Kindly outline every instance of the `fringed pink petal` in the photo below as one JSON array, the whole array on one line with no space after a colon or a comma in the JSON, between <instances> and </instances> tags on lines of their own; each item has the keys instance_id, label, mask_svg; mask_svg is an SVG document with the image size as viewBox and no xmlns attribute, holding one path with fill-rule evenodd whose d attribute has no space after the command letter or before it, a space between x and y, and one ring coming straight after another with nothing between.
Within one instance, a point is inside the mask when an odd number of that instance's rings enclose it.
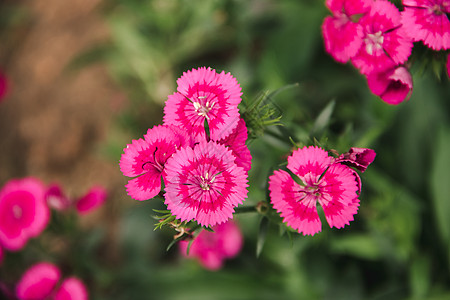
<instances>
[{"instance_id":1,"label":"fringed pink petal","mask_svg":"<svg viewBox=\"0 0 450 300\"><path fill-rule=\"evenodd\" d=\"M139 201L148 200L156 196L160 192L161 188L161 173L155 170L148 170L145 174L131 180L130 180L126 186L127 194L132 198Z\"/></svg>"},{"instance_id":2,"label":"fringed pink petal","mask_svg":"<svg viewBox=\"0 0 450 300\"><path fill-rule=\"evenodd\" d=\"M16 286L16 295L19 300L41 300L46 299L52 292L61 277L60 270L54 265L50 263L42 262L34 265L27 270L22 276L18 282Z\"/></svg>"},{"instance_id":3,"label":"fringed pink petal","mask_svg":"<svg viewBox=\"0 0 450 300\"><path fill-rule=\"evenodd\" d=\"M169 96L164 109L164 124L168 124L180 127L195 136L205 134L205 121L207 122L211 139L218 140L227 137L237 125L239 118L239 112L237 107L241 100L241 89L236 79L229 73L222 72L218 73L212 69L203 67L186 72L178 79L178 92Z\"/></svg>"},{"instance_id":4,"label":"fringed pink petal","mask_svg":"<svg viewBox=\"0 0 450 300\"><path fill-rule=\"evenodd\" d=\"M318 200L324 211L325 216L330 227L342 228L343 227L353 220L353 215L356 214L359 205L358 194L359 188L358 183L355 179L354 170L352 170L348 167L340 164L332 164L329 168L321 180L320 185L320 192L321 196Z\"/></svg>"},{"instance_id":5,"label":"fringed pink petal","mask_svg":"<svg viewBox=\"0 0 450 300\"><path fill-rule=\"evenodd\" d=\"M301 149L298 149L293 152L291 156L288 157L288 169L298 176L304 183L309 184L313 182L316 182L329 165L332 163L332 159L325 150L315 146L311 146L307 147L306 146Z\"/></svg>"},{"instance_id":6,"label":"fringed pink petal","mask_svg":"<svg viewBox=\"0 0 450 300\"><path fill-rule=\"evenodd\" d=\"M279 171L275 171L273 175L269 177L269 186L271 202L273 206L280 214L284 221L289 226L301 233L305 235L313 235L316 233L321 231L321 224L316 207L316 201L314 198L307 196L302 192L300 187L290 176L287 172L281 170Z\"/></svg>"},{"instance_id":7,"label":"fringed pink petal","mask_svg":"<svg viewBox=\"0 0 450 300\"><path fill-rule=\"evenodd\" d=\"M235 207L243 202L247 195L247 175L243 168L237 166L234 162L235 158L230 150L223 146L212 141L199 143L194 149L183 148L176 152L167 162L165 180L166 187L165 202L172 214L183 221L189 221L193 219L203 226L211 226L222 223L231 218Z\"/></svg>"},{"instance_id":8,"label":"fringed pink petal","mask_svg":"<svg viewBox=\"0 0 450 300\"><path fill-rule=\"evenodd\" d=\"M415 41L423 41L425 45L435 50L450 49L450 21L447 15L450 13L450 1L446 0L409 1L407 0L402 0L405 8L402 14L402 21L406 31L404 32Z\"/></svg>"},{"instance_id":9,"label":"fringed pink petal","mask_svg":"<svg viewBox=\"0 0 450 300\"><path fill-rule=\"evenodd\" d=\"M251 169L251 161L252 157L250 151L247 146L246 143L248 136L247 128L244 120L241 118L239 121L237 126L228 137L217 142L229 147L235 157L235 162L238 166L243 168L247 172Z\"/></svg>"}]
</instances>

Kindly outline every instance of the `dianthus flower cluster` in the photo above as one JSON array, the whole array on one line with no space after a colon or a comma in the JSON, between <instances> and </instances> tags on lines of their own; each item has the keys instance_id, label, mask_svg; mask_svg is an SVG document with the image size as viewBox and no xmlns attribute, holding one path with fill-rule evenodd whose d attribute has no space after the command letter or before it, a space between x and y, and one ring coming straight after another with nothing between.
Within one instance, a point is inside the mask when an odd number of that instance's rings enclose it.
<instances>
[{"instance_id":1,"label":"dianthus flower cluster","mask_svg":"<svg viewBox=\"0 0 450 300\"><path fill-rule=\"evenodd\" d=\"M247 174L251 164L251 155L246 145L247 135L246 124L239 114L238 105L241 101L241 89L236 79L229 73L218 73L212 69L203 67L186 72L177 80L177 91L168 97L164 110L164 124L150 128L143 137L133 141L125 148L120 161L120 169L125 176L133 177L126 186L128 195L137 200L147 200L164 193L165 203L173 216L182 221L194 221L203 226L213 226L227 221L232 218L235 207L242 203L247 195Z\"/></svg>"},{"instance_id":2,"label":"dianthus flower cluster","mask_svg":"<svg viewBox=\"0 0 450 300\"><path fill-rule=\"evenodd\" d=\"M325 18L322 29L326 51L338 61L344 63L350 60L353 64L367 79L370 90L386 102L395 105L409 99L413 88L412 78L408 68L405 64L410 56L414 41L421 41L429 47L435 50L444 50L450 48L450 23L448 15L450 11L450 0L402 0L404 9L401 13L395 5L386 0L326 0L326 5L334 15Z\"/></svg>"},{"instance_id":3,"label":"dianthus flower cluster","mask_svg":"<svg viewBox=\"0 0 450 300\"><path fill-rule=\"evenodd\" d=\"M359 205L359 195L361 187L361 181L359 175L350 166L364 172L369 164L375 159L375 153L372 149L358 148L352 148L347 152L336 158L328 155L328 152L318 147L311 146L296 150L288 158L287 168L290 172L277 169L269 179L269 186L271 202L286 224L304 235L313 235L321 230L321 223L316 205L319 204L322 208L326 219L330 227L342 228L350 223L357 212Z\"/></svg>"}]
</instances>

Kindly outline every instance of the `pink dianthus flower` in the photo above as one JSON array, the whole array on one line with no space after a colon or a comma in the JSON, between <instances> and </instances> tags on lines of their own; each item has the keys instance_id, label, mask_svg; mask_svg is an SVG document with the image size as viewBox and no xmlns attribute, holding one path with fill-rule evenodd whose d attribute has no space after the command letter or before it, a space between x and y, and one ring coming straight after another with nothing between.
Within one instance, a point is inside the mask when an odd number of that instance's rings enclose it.
<instances>
[{"instance_id":1,"label":"pink dianthus flower","mask_svg":"<svg viewBox=\"0 0 450 300\"><path fill-rule=\"evenodd\" d=\"M82 281L75 277L69 277L63 281L61 285L57 291L53 299L56 300L88 300L88 295L87 291Z\"/></svg>"},{"instance_id":2,"label":"pink dianthus flower","mask_svg":"<svg viewBox=\"0 0 450 300\"><path fill-rule=\"evenodd\" d=\"M105 188L101 186L94 186L83 196L77 200L75 205L77 210L79 214L83 215L87 214L103 205L107 198L108 194Z\"/></svg>"},{"instance_id":3,"label":"pink dianthus flower","mask_svg":"<svg viewBox=\"0 0 450 300\"><path fill-rule=\"evenodd\" d=\"M415 41L423 41L425 45L435 50L450 49L450 22L449 18L450 10L450 0L403 0L404 10L402 13L402 21L404 26L407 30L407 34Z\"/></svg>"},{"instance_id":4,"label":"pink dianthus flower","mask_svg":"<svg viewBox=\"0 0 450 300\"><path fill-rule=\"evenodd\" d=\"M187 248L189 243L186 241L181 241L179 245L181 254L188 257L196 257L204 268L214 271L220 269L223 265L223 261L228 258L233 258L239 253L242 247L243 239L242 234L238 226L233 221L229 221L213 227L213 232L203 230L195 239L192 243L190 248L189 255L187 255Z\"/></svg>"},{"instance_id":5,"label":"pink dianthus flower","mask_svg":"<svg viewBox=\"0 0 450 300\"><path fill-rule=\"evenodd\" d=\"M4 186L0 192L0 244L9 250L16 251L24 247L29 238L38 236L45 228L49 220L50 213L44 197L45 193L45 188L41 182L36 178L28 178L11 180Z\"/></svg>"},{"instance_id":6,"label":"pink dianthus flower","mask_svg":"<svg viewBox=\"0 0 450 300\"><path fill-rule=\"evenodd\" d=\"M120 161L120 169L125 176L132 177L138 177L129 181L126 186L128 195L137 200L147 200L156 196L161 191L161 179L164 172L164 166L168 158L178 149L187 143L187 138L181 135L181 133L172 126L159 125L149 129L143 139L134 140L125 148Z\"/></svg>"},{"instance_id":7,"label":"pink dianthus flower","mask_svg":"<svg viewBox=\"0 0 450 300\"><path fill-rule=\"evenodd\" d=\"M248 137L248 133L246 125L244 120L241 117L237 126L232 132L232 133L225 138L218 141L218 144L222 144L229 147L231 149L232 153L236 158L235 162L238 166L243 168L247 172L251 169L251 161L252 157L250 151L247 146L246 143Z\"/></svg>"},{"instance_id":8,"label":"pink dianthus flower","mask_svg":"<svg viewBox=\"0 0 450 300\"><path fill-rule=\"evenodd\" d=\"M181 128L194 136L198 135L205 136L205 119L208 125L211 140L218 140L227 137L237 125L239 118L238 104L241 102L241 88L236 79L229 73L222 72L218 73L213 69L202 67L184 73L177 81L178 87L176 92L168 97L164 110L164 124L174 125Z\"/></svg>"},{"instance_id":9,"label":"pink dianthus flower","mask_svg":"<svg viewBox=\"0 0 450 300\"><path fill-rule=\"evenodd\" d=\"M342 163L353 167L358 169L359 171L364 172L370 164L375 160L376 154L374 150L366 148L351 147L348 152L344 153L338 157L335 161L335 163Z\"/></svg>"},{"instance_id":10,"label":"pink dianthus flower","mask_svg":"<svg viewBox=\"0 0 450 300\"><path fill-rule=\"evenodd\" d=\"M48 206L58 211L62 211L66 210L71 207L71 202L70 200L65 194L62 189L60 185L56 183L52 183L48 188L45 196Z\"/></svg>"},{"instance_id":11,"label":"pink dianthus flower","mask_svg":"<svg viewBox=\"0 0 450 300\"><path fill-rule=\"evenodd\" d=\"M321 231L321 225L316 206L318 202L322 207L327 221L330 227L342 228L350 223L357 212L359 204L358 195L360 184L354 170L340 163L334 163L334 158L328 155L326 151L320 148L311 146L296 150L288 158L287 168L291 171L301 180L302 184L297 183L288 172L282 170L276 171L269 179L270 198L274 208L278 211L286 224L307 236Z\"/></svg>"},{"instance_id":12,"label":"pink dianthus flower","mask_svg":"<svg viewBox=\"0 0 450 300\"><path fill-rule=\"evenodd\" d=\"M189 221L194 220L203 226L213 226L224 222L232 218L235 207L243 202L247 195L247 175L244 169L236 165L235 158L230 150L223 145L212 141L198 143L193 149L189 147L181 148L167 161L165 179L165 203L172 214L182 221Z\"/></svg>"},{"instance_id":13,"label":"pink dianthus flower","mask_svg":"<svg viewBox=\"0 0 450 300\"><path fill-rule=\"evenodd\" d=\"M50 296L53 290L60 279L61 275L60 270L54 265L50 263L42 262L36 264L32 266L24 273L19 281L16 286L16 295L19 300L43 300Z\"/></svg>"},{"instance_id":14,"label":"pink dianthus flower","mask_svg":"<svg viewBox=\"0 0 450 300\"><path fill-rule=\"evenodd\" d=\"M405 62L409 57L413 45L412 41L407 35L404 28L401 23L401 15L397 8L391 3L385 0L379 0L374 2L368 14L360 19L360 23L363 29L363 42L357 54L351 59L354 66L358 68L362 74L367 75L375 71L385 70Z\"/></svg>"},{"instance_id":15,"label":"pink dianthus flower","mask_svg":"<svg viewBox=\"0 0 450 300\"><path fill-rule=\"evenodd\" d=\"M397 66L380 72L373 72L367 76L368 85L371 91L385 102L392 105L400 104L401 102L409 100L412 92L413 86L412 76L406 67L402 66Z\"/></svg>"},{"instance_id":16,"label":"pink dianthus flower","mask_svg":"<svg viewBox=\"0 0 450 300\"><path fill-rule=\"evenodd\" d=\"M326 16L322 25L322 30L324 41L326 51L338 61L344 63L354 56L360 48L363 41L363 31L361 26L358 22L361 17L369 11L372 0L327 0L326 5L334 15L332 16Z\"/></svg>"}]
</instances>

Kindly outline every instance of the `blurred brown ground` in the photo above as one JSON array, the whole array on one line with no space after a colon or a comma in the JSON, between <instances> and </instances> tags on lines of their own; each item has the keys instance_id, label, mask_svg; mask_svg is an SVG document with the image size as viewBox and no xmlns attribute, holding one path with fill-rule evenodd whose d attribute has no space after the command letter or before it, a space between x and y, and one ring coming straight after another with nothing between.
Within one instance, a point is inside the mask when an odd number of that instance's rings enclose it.
<instances>
[{"instance_id":1,"label":"blurred brown ground","mask_svg":"<svg viewBox=\"0 0 450 300\"><path fill-rule=\"evenodd\" d=\"M93 65L76 72L67 72L65 69L68 63L81 52L95 44L108 38L108 30L102 19L98 9L101 0L35 0L18 2L26 13L26 22L11 29L0 44L0 66L11 80L11 90L5 100L0 105L0 184L3 185L8 179L35 175L45 183L60 182L71 197L79 197L93 185L101 184L111 192L111 198L124 199L124 180L117 163L101 157L98 150L107 137L114 113L114 101L124 97L108 77L105 67L100 65ZM82 221L88 224L99 216L108 217L119 209L113 202Z\"/></svg>"}]
</instances>

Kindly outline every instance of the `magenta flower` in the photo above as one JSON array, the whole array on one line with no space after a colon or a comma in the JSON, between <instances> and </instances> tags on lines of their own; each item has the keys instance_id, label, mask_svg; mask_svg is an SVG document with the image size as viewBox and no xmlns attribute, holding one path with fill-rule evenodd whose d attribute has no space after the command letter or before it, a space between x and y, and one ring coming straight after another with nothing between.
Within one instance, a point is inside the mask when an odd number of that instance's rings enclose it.
<instances>
[{"instance_id":1,"label":"magenta flower","mask_svg":"<svg viewBox=\"0 0 450 300\"><path fill-rule=\"evenodd\" d=\"M224 139L217 142L229 147L236 158L235 162L238 166L243 168L247 173L251 167L251 161L252 157L250 151L247 146L246 143L248 136L247 128L244 120L240 117L237 127L233 130L231 134Z\"/></svg>"},{"instance_id":2,"label":"magenta flower","mask_svg":"<svg viewBox=\"0 0 450 300\"><path fill-rule=\"evenodd\" d=\"M423 41L425 45L435 50L450 49L450 22L449 18L450 10L450 0L403 0L404 10L402 13L402 21L404 26L407 30L407 34L415 41Z\"/></svg>"},{"instance_id":3,"label":"magenta flower","mask_svg":"<svg viewBox=\"0 0 450 300\"><path fill-rule=\"evenodd\" d=\"M45 188L41 182L34 178L23 178L25 179L10 180L3 188L0 192L0 244L9 250L16 251L24 247L29 238L38 236L45 228L49 220L50 214L49 209L45 202Z\"/></svg>"},{"instance_id":4,"label":"magenta flower","mask_svg":"<svg viewBox=\"0 0 450 300\"><path fill-rule=\"evenodd\" d=\"M359 20L363 30L363 43L358 52L352 59L352 63L359 69L362 74L367 75L375 71L385 70L394 66L405 62L409 57L413 45L412 41L407 35L401 23L401 15L397 8L391 3L385 0L379 0L374 2L368 14Z\"/></svg>"},{"instance_id":5,"label":"magenta flower","mask_svg":"<svg viewBox=\"0 0 450 300\"><path fill-rule=\"evenodd\" d=\"M168 97L164 110L164 124L174 125L183 129L193 135L198 135L205 136L205 120L208 125L211 139L216 141L227 137L237 125L239 118L238 104L241 102L241 88L236 79L229 73L222 72L218 73L213 69L202 67L184 73L177 81L178 87L176 92Z\"/></svg>"},{"instance_id":6,"label":"magenta flower","mask_svg":"<svg viewBox=\"0 0 450 300\"><path fill-rule=\"evenodd\" d=\"M326 3L327 6L333 14L333 16L326 16L322 25L322 30L324 41L326 51L336 60L340 62L345 63L357 53L363 42L363 31L361 26L358 22L360 17L368 12L372 3L372 0L327 0Z\"/></svg>"},{"instance_id":7,"label":"magenta flower","mask_svg":"<svg viewBox=\"0 0 450 300\"><path fill-rule=\"evenodd\" d=\"M103 205L107 198L108 194L105 188L98 186L94 186L83 196L79 198L76 202L76 208L79 214L84 215L89 213Z\"/></svg>"},{"instance_id":8,"label":"magenta flower","mask_svg":"<svg viewBox=\"0 0 450 300\"><path fill-rule=\"evenodd\" d=\"M24 273L19 281L16 286L16 295L19 300L42 300L47 299L50 295L61 277L60 270L54 265L50 263L43 262L35 264L31 267Z\"/></svg>"},{"instance_id":9,"label":"magenta flower","mask_svg":"<svg viewBox=\"0 0 450 300\"><path fill-rule=\"evenodd\" d=\"M367 76L367 80L369 88L374 94L378 96L384 101L389 104L394 105L400 104L401 102L409 100L413 89L412 77L410 73L406 67L402 66L399 66L379 72L373 72Z\"/></svg>"},{"instance_id":10,"label":"magenta flower","mask_svg":"<svg viewBox=\"0 0 450 300\"><path fill-rule=\"evenodd\" d=\"M88 300L88 295L87 291L82 281L75 277L69 277L63 281L61 285L57 291L53 299L56 300Z\"/></svg>"},{"instance_id":11,"label":"magenta flower","mask_svg":"<svg viewBox=\"0 0 450 300\"><path fill-rule=\"evenodd\" d=\"M180 241L179 248L182 255L189 257L193 257L197 258L203 267L209 270L215 271L221 268L225 259L232 258L236 256L241 251L243 240L242 233L237 225L231 221L229 221L213 227L214 232L204 230L193 240L188 256L187 253L188 241Z\"/></svg>"},{"instance_id":12,"label":"magenta flower","mask_svg":"<svg viewBox=\"0 0 450 300\"><path fill-rule=\"evenodd\" d=\"M120 169L125 176L132 177L140 176L129 181L126 186L128 195L137 200L147 200L156 196L161 191L161 178L164 171L164 166L168 158L178 149L188 143L187 137L180 134L182 132L171 126L156 126L148 130L143 139L134 140L125 148L120 161Z\"/></svg>"},{"instance_id":13,"label":"magenta flower","mask_svg":"<svg viewBox=\"0 0 450 300\"><path fill-rule=\"evenodd\" d=\"M203 226L213 226L224 222L233 217L234 207L243 202L247 195L247 175L244 169L236 165L232 152L223 145L211 141L197 144L193 149L189 147L179 149L166 163L166 174L164 178L166 188L165 203L172 214L182 221L189 221L194 220Z\"/></svg>"},{"instance_id":14,"label":"magenta flower","mask_svg":"<svg viewBox=\"0 0 450 300\"><path fill-rule=\"evenodd\" d=\"M334 159L323 149L311 146L296 150L288 158L287 168L295 174L301 180L303 184L298 183L284 170L275 171L269 179L270 198L274 208L280 213L287 225L306 235L313 235L321 230L321 224L316 207L317 201L322 207L327 221L330 227L342 228L350 223L357 212L359 204L358 193L360 185L355 175L355 171L341 163L333 163Z\"/></svg>"},{"instance_id":15,"label":"magenta flower","mask_svg":"<svg viewBox=\"0 0 450 300\"><path fill-rule=\"evenodd\" d=\"M361 148L351 147L349 151L341 155L336 159L335 163L342 163L358 169L359 171L364 172L370 164L375 160L376 154L374 150L366 148Z\"/></svg>"},{"instance_id":16,"label":"magenta flower","mask_svg":"<svg viewBox=\"0 0 450 300\"><path fill-rule=\"evenodd\" d=\"M62 211L66 210L71 207L71 202L69 198L65 195L60 185L56 183L52 183L48 188L45 196L48 206L58 211Z\"/></svg>"}]
</instances>

